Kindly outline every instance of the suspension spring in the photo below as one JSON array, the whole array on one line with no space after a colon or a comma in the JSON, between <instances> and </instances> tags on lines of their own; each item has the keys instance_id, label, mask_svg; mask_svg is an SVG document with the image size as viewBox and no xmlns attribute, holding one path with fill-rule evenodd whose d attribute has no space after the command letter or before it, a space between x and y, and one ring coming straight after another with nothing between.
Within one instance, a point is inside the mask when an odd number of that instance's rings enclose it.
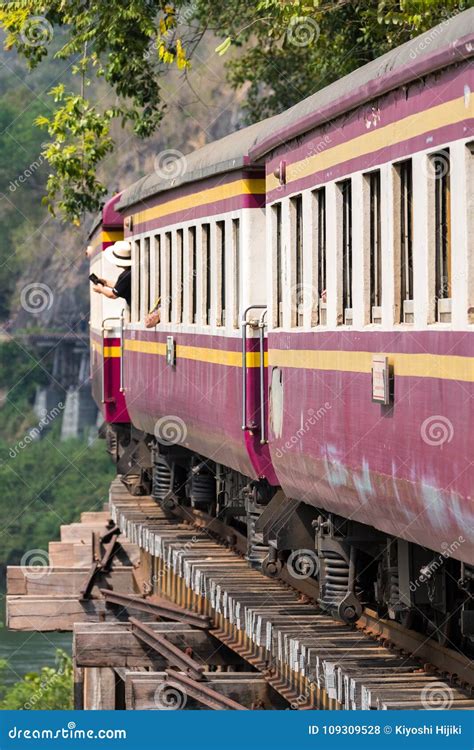
<instances>
[{"instance_id":1,"label":"suspension spring","mask_svg":"<svg viewBox=\"0 0 474 750\"><path fill-rule=\"evenodd\" d=\"M155 461L153 469L153 483L152 494L158 501L162 501L168 498L173 489L173 472L171 467L163 458L159 457Z\"/></svg>"},{"instance_id":2,"label":"suspension spring","mask_svg":"<svg viewBox=\"0 0 474 750\"><path fill-rule=\"evenodd\" d=\"M215 501L216 495L216 483L215 478L211 473L201 471L203 472L193 472L191 477L190 492L191 505L194 507L211 504Z\"/></svg>"},{"instance_id":3,"label":"suspension spring","mask_svg":"<svg viewBox=\"0 0 474 750\"><path fill-rule=\"evenodd\" d=\"M349 562L341 555L335 551L325 550L323 553L323 566L324 574L321 591L321 603L329 607L334 607L342 600L348 591L349 583Z\"/></svg>"},{"instance_id":4,"label":"suspension spring","mask_svg":"<svg viewBox=\"0 0 474 750\"><path fill-rule=\"evenodd\" d=\"M392 607L396 606L400 601L399 580L399 576L397 567L389 567L387 573L388 571L388 591L389 605Z\"/></svg>"}]
</instances>

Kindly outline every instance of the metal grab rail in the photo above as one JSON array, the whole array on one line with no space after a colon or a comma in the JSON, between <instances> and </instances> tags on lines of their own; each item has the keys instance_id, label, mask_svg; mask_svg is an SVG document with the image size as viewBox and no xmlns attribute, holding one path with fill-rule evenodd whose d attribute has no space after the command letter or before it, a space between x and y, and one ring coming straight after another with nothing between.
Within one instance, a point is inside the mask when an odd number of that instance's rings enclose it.
<instances>
[{"instance_id":1,"label":"metal grab rail","mask_svg":"<svg viewBox=\"0 0 474 750\"><path fill-rule=\"evenodd\" d=\"M263 445L267 442L266 437L265 391L265 348L264 350L265 342L265 336L264 334L266 325L265 318L267 313L267 309L265 309L260 317L259 326L260 357L259 364L260 374L259 372L260 380L260 405L261 427L260 443Z\"/></svg>"},{"instance_id":2,"label":"metal grab rail","mask_svg":"<svg viewBox=\"0 0 474 750\"><path fill-rule=\"evenodd\" d=\"M125 308L122 308L120 319L120 350L119 373L119 389L120 393L124 393L125 389L124 386L124 324Z\"/></svg>"},{"instance_id":3,"label":"metal grab rail","mask_svg":"<svg viewBox=\"0 0 474 750\"><path fill-rule=\"evenodd\" d=\"M102 324L101 330L102 336L102 373L101 396L101 403L104 404L106 403L105 394L105 355L104 357L105 339L106 323L110 323L112 321L119 321L120 325L120 355L120 367L122 367L122 359L123 337L123 310L120 318L116 317L110 317L103 319ZM119 389L122 391L122 388Z\"/></svg>"},{"instance_id":4,"label":"metal grab rail","mask_svg":"<svg viewBox=\"0 0 474 750\"><path fill-rule=\"evenodd\" d=\"M267 310L267 305L249 305L244 311L242 318L242 427L243 431L253 428L247 425L247 352L246 348L247 340L247 326L251 325L256 326L255 322L247 321L247 315L250 310ZM260 334L260 383L261 399L263 394L263 385L264 371L263 354L262 350L264 343L264 338ZM260 317L259 327L264 314ZM263 440L263 433L261 437Z\"/></svg>"}]
</instances>

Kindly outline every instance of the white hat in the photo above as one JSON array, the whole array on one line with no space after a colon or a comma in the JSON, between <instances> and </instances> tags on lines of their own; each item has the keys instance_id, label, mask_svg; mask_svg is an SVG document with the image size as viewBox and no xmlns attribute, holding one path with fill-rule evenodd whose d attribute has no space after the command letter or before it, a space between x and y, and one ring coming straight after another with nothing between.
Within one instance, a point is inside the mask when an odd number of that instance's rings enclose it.
<instances>
[{"instance_id":1,"label":"white hat","mask_svg":"<svg viewBox=\"0 0 474 750\"><path fill-rule=\"evenodd\" d=\"M132 265L131 252L131 243L125 240L120 240L105 249L104 254L106 259L113 264L119 267L128 267Z\"/></svg>"}]
</instances>

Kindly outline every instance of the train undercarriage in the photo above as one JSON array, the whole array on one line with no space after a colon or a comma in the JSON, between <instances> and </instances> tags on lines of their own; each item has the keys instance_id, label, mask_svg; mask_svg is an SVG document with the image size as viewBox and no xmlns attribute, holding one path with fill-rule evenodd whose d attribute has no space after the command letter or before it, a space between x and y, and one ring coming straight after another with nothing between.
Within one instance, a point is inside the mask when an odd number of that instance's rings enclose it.
<instances>
[{"instance_id":1,"label":"train undercarriage","mask_svg":"<svg viewBox=\"0 0 474 750\"><path fill-rule=\"evenodd\" d=\"M163 508L186 507L205 519L218 519L219 534L226 529L228 542L232 546L232 530L245 535L247 542L247 562L271 578L285 574L285 579L309 598L317 600L322 610L346 622L356 622L366 608L376 611L379 616L399 623L404 627L426 634L448 648L457 648L470 655L474 649L474 567L455 559L457 541L438 552L386 534L374 528L287 497L264 480L252 480L229 468L209 460L179 445L158 443L153 435L148 435L127 424L117 425L104 424L100 433L124 483L131 495L151 494ZM213 533L212 522L208 528Z\"/></svg>"}]
</instances>

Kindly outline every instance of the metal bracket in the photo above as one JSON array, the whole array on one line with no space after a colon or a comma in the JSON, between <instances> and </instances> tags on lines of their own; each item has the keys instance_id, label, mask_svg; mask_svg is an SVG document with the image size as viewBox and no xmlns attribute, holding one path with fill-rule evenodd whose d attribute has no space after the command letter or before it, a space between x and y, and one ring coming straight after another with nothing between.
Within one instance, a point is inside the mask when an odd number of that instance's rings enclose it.
<instances>
[{"instance_id":1,"label":"metal bracket","mask_svg":"<svg viewBox=\"0 0 474 750\"><path fill-rule=\"evenodd\" d=\"M117 552L120 546L117 539L121 532L118 526L112 525L99 537L99 541L104 547L102 559L94 561L82 588L80 594L80 599L85 600L90 599L95 582L96 576L100 573L107 572L114 556Z\"/></svg>"}]
</instances>

